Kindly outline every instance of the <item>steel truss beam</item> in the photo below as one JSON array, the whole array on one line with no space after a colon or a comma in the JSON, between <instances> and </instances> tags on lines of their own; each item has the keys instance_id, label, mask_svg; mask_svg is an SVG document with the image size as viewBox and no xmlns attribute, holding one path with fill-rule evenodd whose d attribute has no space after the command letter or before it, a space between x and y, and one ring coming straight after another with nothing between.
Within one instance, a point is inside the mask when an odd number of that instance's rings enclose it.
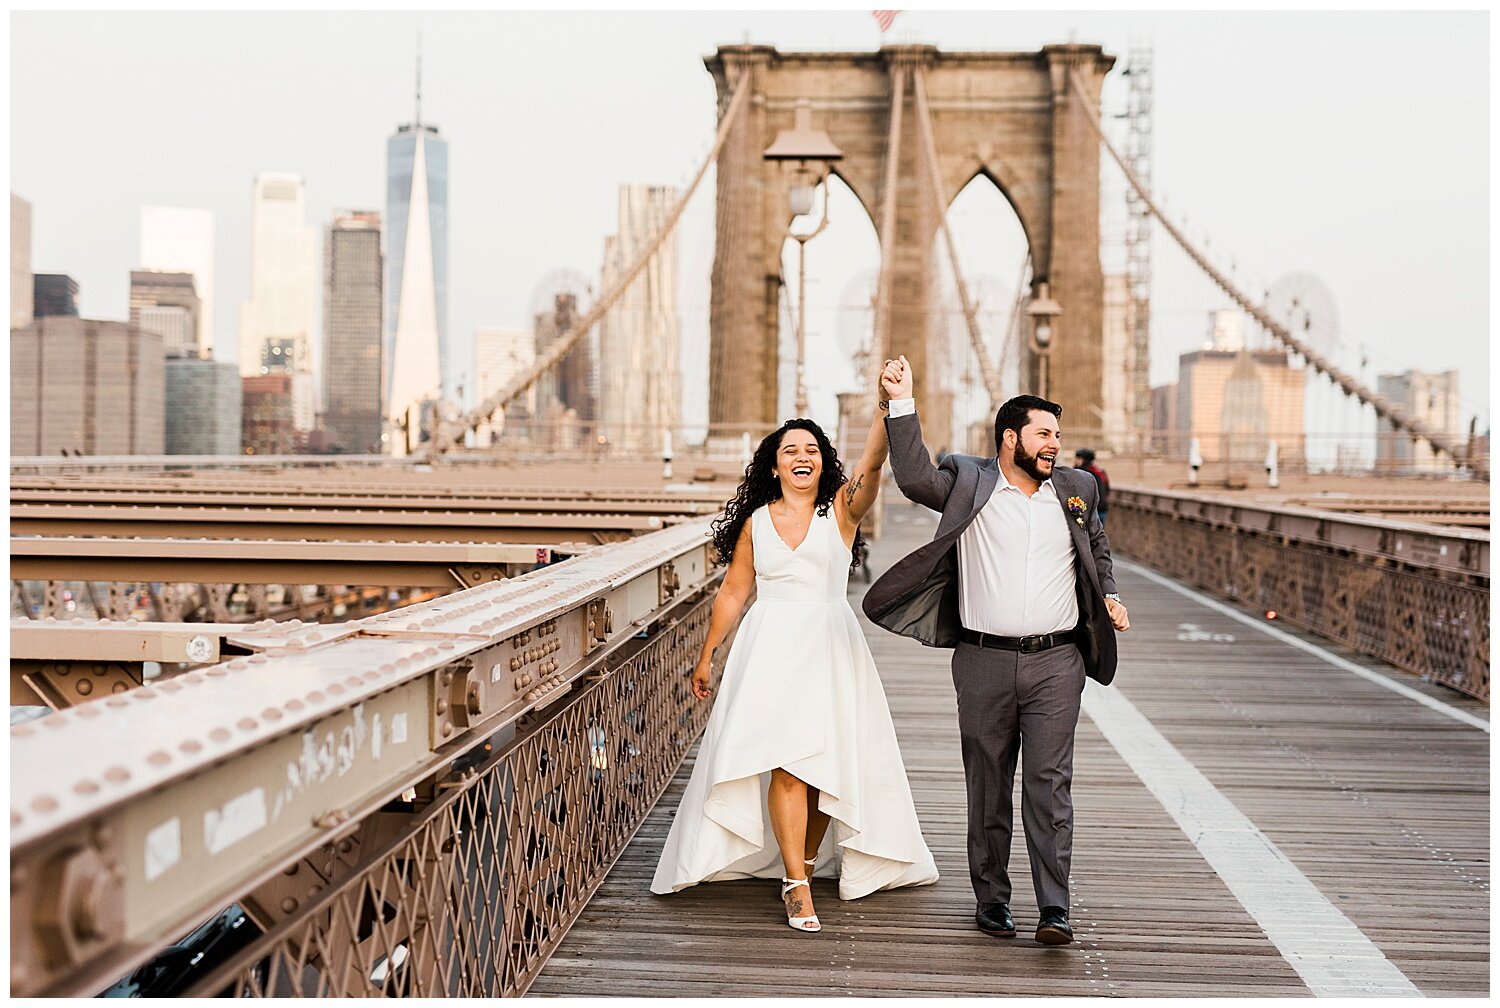
<instances>
[{"instance_id":1,"label":"steel truss beam","mask_svg":"<svg viewBox=\"0 0 1500 1008\"><path fill-rule=\"evenodd\" d=\"M716 582L705 518L506 582L473 588L427 603L329 628L300 627L270 650L70 709L11 729L12 995L87 995L141 962L212 909L229 903L339 837L407 790L439 779L454 760L506 727L526 731L526 719L564 699L583 677L603 674L602 659Z\"/></svg>"},{"instance_id":2,"label":"steel truss beam","mask_svg":"<svg viewBox=\"0 0 1500 1008\"><path fill-rule=\"evenodd\" d=\"M172 582L293 585L375 585L453 589L524 572L552 562L555 554L574 551L538 545L392 542L288 542L268 540L22 536L11 538L11 578L18 580L66 580L96 582Z\"/></svg>"},{"instance_id":3,"label":"steel truss beam","mask_svg":"<svg viewBox=\"0 0 1500 1008\"><path fill-rule=\"evenodd\" d=\"M168 532L190 538L281 540L427 542L438 541L499 544L599 543L625 540L683 519L648 514L509 513L351 508L314 509L293 507L200 507L169 505L14 504L11 510L11 535L40 535L141 536L163 538Z\"/></svg>"}]
</instances>

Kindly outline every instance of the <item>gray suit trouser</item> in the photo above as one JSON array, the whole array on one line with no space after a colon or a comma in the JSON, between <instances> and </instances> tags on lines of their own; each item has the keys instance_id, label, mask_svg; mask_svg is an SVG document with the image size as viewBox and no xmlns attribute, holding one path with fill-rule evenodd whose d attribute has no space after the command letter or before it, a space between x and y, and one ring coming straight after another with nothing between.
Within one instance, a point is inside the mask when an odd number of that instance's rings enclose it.
<instances>
[{"instance_id":1,"label":"gray suit trouser","mask_svg":"<svg viewBox=\"0 0 1500 1008\"><path fill-rule=\"evenodd\" d=\"M959 708L959 723L968 797L968 852L972 884L980 903L1009 903L1012 891L1008 868L1013 830L1013 786L1018 754L1023 767L1022 815L1037 905L1067 907L1073 824L1071 789L1074 737L1085 679L1084 663L1076 646L1069 644L1032 655L959 643L954 652L952 667Z\"/></svg>"}]
</instances>

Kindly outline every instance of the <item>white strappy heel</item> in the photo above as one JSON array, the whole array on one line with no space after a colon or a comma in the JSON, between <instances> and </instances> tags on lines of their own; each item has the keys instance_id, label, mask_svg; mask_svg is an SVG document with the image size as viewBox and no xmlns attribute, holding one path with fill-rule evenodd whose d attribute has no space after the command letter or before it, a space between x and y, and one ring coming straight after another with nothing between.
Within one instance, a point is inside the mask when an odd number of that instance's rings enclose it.
<instances>
[{"instance_id":1,"label":"white strappy heel","mask_svg":"<svg viewBox=\"0 0 1500 1008\"><path fill-rule=\"evenodd\" d=\"M816 914L803 917L788 917L787 922L790 927L800 932L816 932L821 930L821 926ZM806 886L810 889L809 879L791 879L784 876L782 880L785 884L781 889L784 904L785 896L798 886Z\"/></svg>"},{"instance_id":2,"label":"white strappy heel","mask_svg":"<svg viewBox=\"0 0 1500 1008\"><path fill-rule=\"evenodd\" d=\"M805 859L804 863L807 868L810 869L817 863L818 858L816 856L813 858ZM813 876L813 872L809 869L806 874L809 881Z\"/></svg>"}]
</instances>

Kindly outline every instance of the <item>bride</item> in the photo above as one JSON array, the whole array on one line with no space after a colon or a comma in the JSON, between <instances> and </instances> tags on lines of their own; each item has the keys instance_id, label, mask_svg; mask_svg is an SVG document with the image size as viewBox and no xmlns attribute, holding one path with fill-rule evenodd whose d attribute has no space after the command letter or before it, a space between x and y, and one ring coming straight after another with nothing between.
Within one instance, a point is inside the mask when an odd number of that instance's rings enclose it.
<instances>
[{"instance_id":1,"label":"bride","mask_svg":"<svg viewBox=\"0 0 1500 1008\"><path fill-rule=\"evenodd\" d=\"M753 590L756 597L726 659L720 692L650 888L665 895L710 880L780 877L788 924L798 931L820 931L808 879L812 871L839 878L839 897L853 900L876 890L934 883L939 876L920 829L883 690L867 643L846 598L847 577L859 553L859 524L877 496L887 443L883 426L884 392L857 469L847 477L830 440L811 419L791 419L762 441L712 534L721 562L729 565L714 602L707 638L691 679L696 697L708 699L711 655L740 617Z\"/></svg>"}]
</instances>

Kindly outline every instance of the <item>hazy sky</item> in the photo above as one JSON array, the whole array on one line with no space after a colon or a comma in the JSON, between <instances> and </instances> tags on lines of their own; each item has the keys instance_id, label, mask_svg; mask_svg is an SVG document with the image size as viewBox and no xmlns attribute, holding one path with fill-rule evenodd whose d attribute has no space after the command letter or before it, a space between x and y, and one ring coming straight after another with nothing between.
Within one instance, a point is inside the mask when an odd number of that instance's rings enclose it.
<instances>
[{"instance_id":1,"label":"hazy sky","mask_svg":"<svg viewBox=\"0 0 1500 1008\"><path fill-rule=\"evenodd\" d=\"M1346 347L1363 347L1371 383L1381 370L1462 368L1465 414L1488 412L1489 22L1486 14L908 13L888 40L930 42L947 49L1031 50L1053 41L1099 42L1123 61L1133 43L1155 50L1155 188L1187 229L1256 293L1293 271L1315 274L1333 294ZM323 227L334 208L384 208L384 139L411 116L416 14L226 14L12 14L11 189L34 204L34 270L75 275L87 316L123 319L142 203L207 207L216 213L219 355L232 360L238 305L247 297L251 180L258 170L292 170L306 176L310 224ZM533 290L548 272L566 267L596 279L621 182L684 183L712 141L714 89L701 60L719 44L752 40L790 49L872 49L881 39L868 11L827 13L422 14L425 116L451 141L450 333L465 339L477 325L528 327ZM842 219L810 247L809 329L818 403L847 385L834 308L853 274L874 266L874 232L834 199ZM1228 305L1158 229L1155 242L1153 382L1173 379L1177 355L1202 341L1207 311ZM954 206L966 271L1015 288L1015 218L991 188ZM685 369L702 368L712 208L700 197L682 227ZM1117 74L1106 87L1106 110L1122 110L1125 89Z\"/></svg>"}]
</instances>

